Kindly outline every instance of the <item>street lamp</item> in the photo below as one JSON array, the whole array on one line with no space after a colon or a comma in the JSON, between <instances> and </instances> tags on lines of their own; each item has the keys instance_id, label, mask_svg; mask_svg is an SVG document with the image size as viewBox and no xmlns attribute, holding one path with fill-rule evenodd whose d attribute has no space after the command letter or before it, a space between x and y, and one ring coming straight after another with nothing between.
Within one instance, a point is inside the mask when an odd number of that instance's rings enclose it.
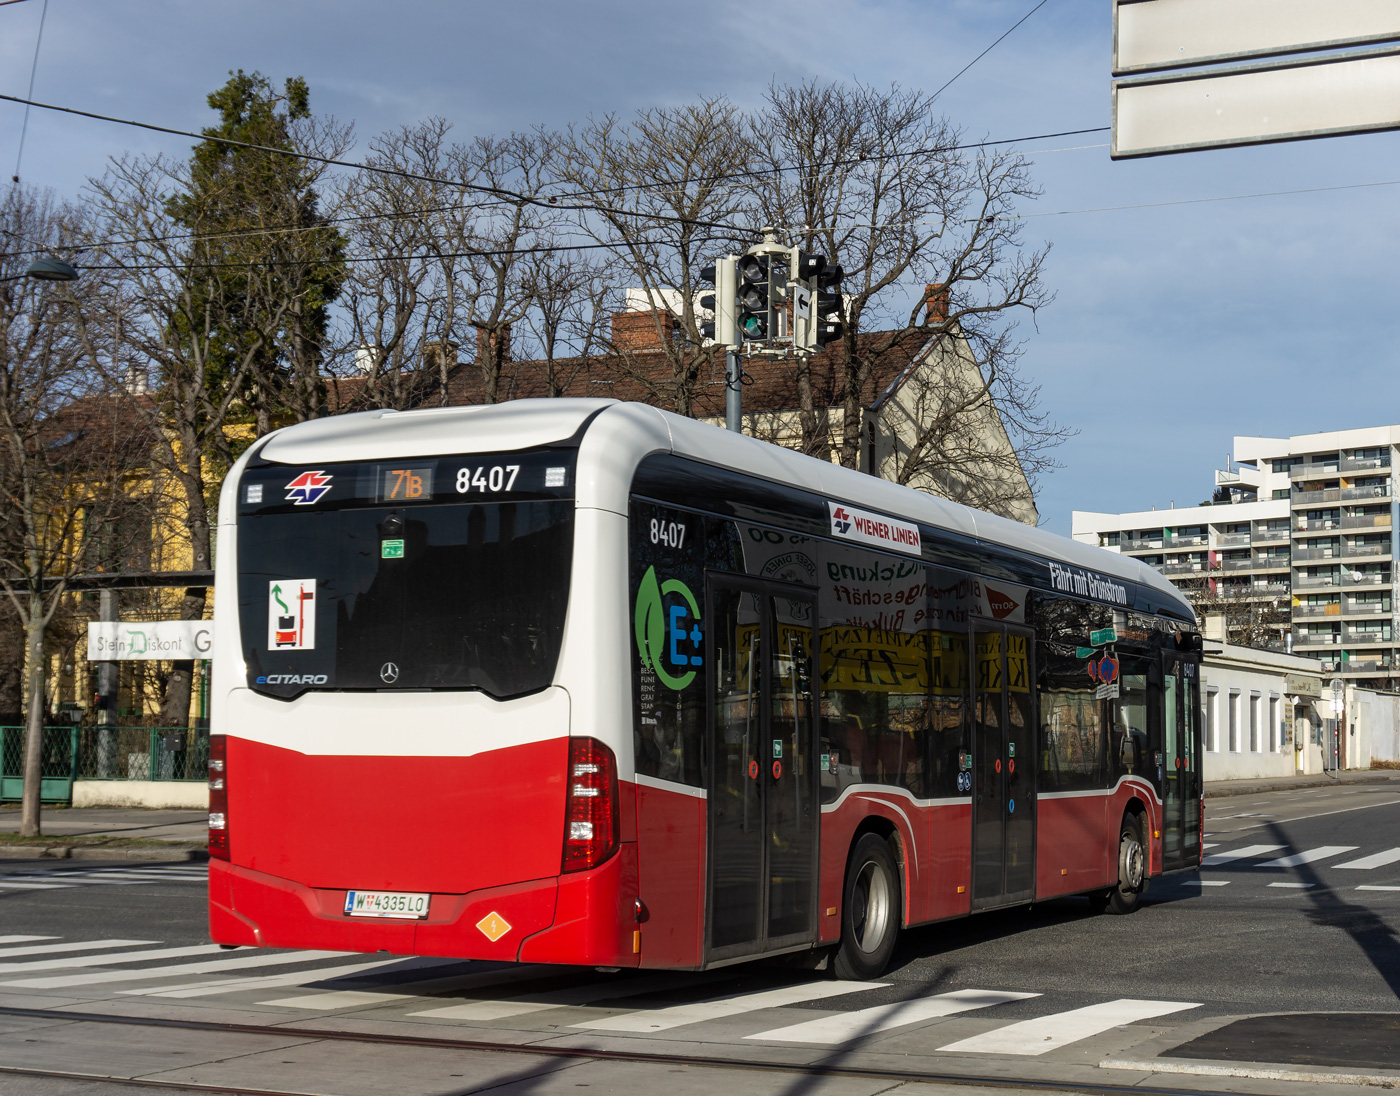
<instances>
[{"instance_id":1,"label":"street lamp","mask_svg":"<svg viewBox=\"0 0 1400 1096\"><path fill-rule=\"evenodd\" d=\"M27 277L42 281L69 282L76 280L79 276L79 271L71 265L57 258L45 257L33 261L22 274L9 275L0 279L0 281L12 281Z\"/></svg>"}]
</instances>

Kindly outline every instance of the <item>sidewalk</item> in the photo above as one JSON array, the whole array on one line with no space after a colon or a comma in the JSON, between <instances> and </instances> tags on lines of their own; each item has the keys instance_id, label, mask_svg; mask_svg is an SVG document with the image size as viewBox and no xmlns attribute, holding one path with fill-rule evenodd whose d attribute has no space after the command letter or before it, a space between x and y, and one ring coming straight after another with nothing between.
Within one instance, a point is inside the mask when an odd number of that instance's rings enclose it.
<instances>
[{"instance_id":1,"label":"sidewalk","mask_svg":"<svg viewBox=\"0 0 1400 1096\"><path fill-rule=\"evenodd\" d=\"M1207 781L1204 786L1204 794L1207 799L1228 796L1285 790L1346 785L1394 782L1400 787L1400 770L1345 770L1335 775L1324 774L1244 780Z\"/></svg>"},{"instance_id":2,"label":"sidewalk","mask_svg":"<svg viewBox=\"0 0 1400 1096\"><path fill-rule=\"evenodd\" d=\"M208 812L176 810L148 810L137 808L45 808L41 814L42 839L18 842L21 814L18 806L0 806L0 859L35 859L44 858L167 860L205 859Z\"/></svg>"}]
</instances>

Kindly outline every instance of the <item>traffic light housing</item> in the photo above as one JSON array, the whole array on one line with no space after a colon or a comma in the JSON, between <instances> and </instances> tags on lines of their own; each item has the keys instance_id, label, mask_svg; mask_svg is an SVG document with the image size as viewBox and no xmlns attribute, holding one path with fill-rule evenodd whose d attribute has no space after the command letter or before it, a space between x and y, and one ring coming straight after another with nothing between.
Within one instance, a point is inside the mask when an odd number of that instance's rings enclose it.
<instances>
[{"instance_id":1,"label":"traffic light housing","mask_svg":"<svg viewBox=\"0 0 1400 1096\"><path fill-rule=\"evenodd\" d=\"M844 331L844 318L842 312L842 296L841 283L845 274L839 264L827 264L823 257L821 266L815 277L814 321L810 345L818 349L840 338Z\"/></svg>"},{"instance_id":2,"label":"traffic light housing","mask_svg":"<svg viewBox=\"0 0 1400 1096\"><path fill-rule=\"evenodd\" d=\"M700 280L715 285L715 293L701 295L698 303L701 308L712 311L715 319L700 324L700 334L717 344L729 347L741 346L737 325L736 270L738 258L729 256L701 269Z\"/></svg>"},{"instance_id":3,"label":"traffic light housing","mask_svg":"<svg viewBox=\"0 0 1400 1096\"><path fill-rule=\"evenodd\" d=\"M746 341L767 341L776 330L774 310L772 306L771 259L770 255L749 253L740 258L737 263L737 325L741 338Z\"/></svg>"}]
</instances>

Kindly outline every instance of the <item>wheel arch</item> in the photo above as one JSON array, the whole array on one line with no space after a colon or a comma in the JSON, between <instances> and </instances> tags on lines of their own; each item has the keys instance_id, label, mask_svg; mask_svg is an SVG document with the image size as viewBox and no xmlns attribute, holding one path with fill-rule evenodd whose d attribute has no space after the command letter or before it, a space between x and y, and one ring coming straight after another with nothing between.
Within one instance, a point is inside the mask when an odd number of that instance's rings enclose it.
<instances>
[{"instance_id":1,"label":"wheel arch","mask_svg":"<svg viewBox=\"0 0 1400 1096\"><path fill-rule=\"evenodd\" d=\"M884 839L890 847L895 863L901 888L900 903L901 928L907 928L910 923L910 870L905 839L898 826L890 818L877 814L871 814L862 819L853 832L848 844L845 865L848 871L851 858L858 843L865 834L872 833Z\"/></svg>"}]
</instances>

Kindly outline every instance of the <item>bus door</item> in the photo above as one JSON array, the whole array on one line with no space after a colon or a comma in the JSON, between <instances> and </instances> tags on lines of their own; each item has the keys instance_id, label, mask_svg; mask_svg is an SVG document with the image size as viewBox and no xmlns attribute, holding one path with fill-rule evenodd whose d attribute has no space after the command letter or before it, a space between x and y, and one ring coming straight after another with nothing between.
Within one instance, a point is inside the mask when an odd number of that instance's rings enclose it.
<instances>
[{"instance_id":1,"label":"bus door","mask_svg":"<svg viewBox=\"0 0 1400 1096\"><path fill-rule=\"evenodd\" d=\"M1163 655L1163 824L1162 841L1164 870L1196 865L1199 859L1200 827L1199 797L1200 791L1199 731L1197 712L1198 696L1198 664L1168 650Z\"/></svg>"},{"instance_id":2,"label":"bus door","mask_svg":"<svg viewBox=\"0 0 1400 1096\"><path fill-rule=\"evenodd\" d=\"M976 668L973 676L973 832L972 909L1030 901L1034 896L1034 858L1036 821L1033 640L1031 634L1005 626L974 625Z\"/></svg>"},{"instance_id":3,"label":"bus door","mask_svg":"<svg viewBox=\"0 0 1400 1096\"><path fill-rule=\"evenodd\" d=\"M708 723L708 832L707 963L816 941L819 803L813 631L817 613L815 593L804 588L712 575L708 590L707 664L711 669Z\"/></svg>"}]
</instances>

